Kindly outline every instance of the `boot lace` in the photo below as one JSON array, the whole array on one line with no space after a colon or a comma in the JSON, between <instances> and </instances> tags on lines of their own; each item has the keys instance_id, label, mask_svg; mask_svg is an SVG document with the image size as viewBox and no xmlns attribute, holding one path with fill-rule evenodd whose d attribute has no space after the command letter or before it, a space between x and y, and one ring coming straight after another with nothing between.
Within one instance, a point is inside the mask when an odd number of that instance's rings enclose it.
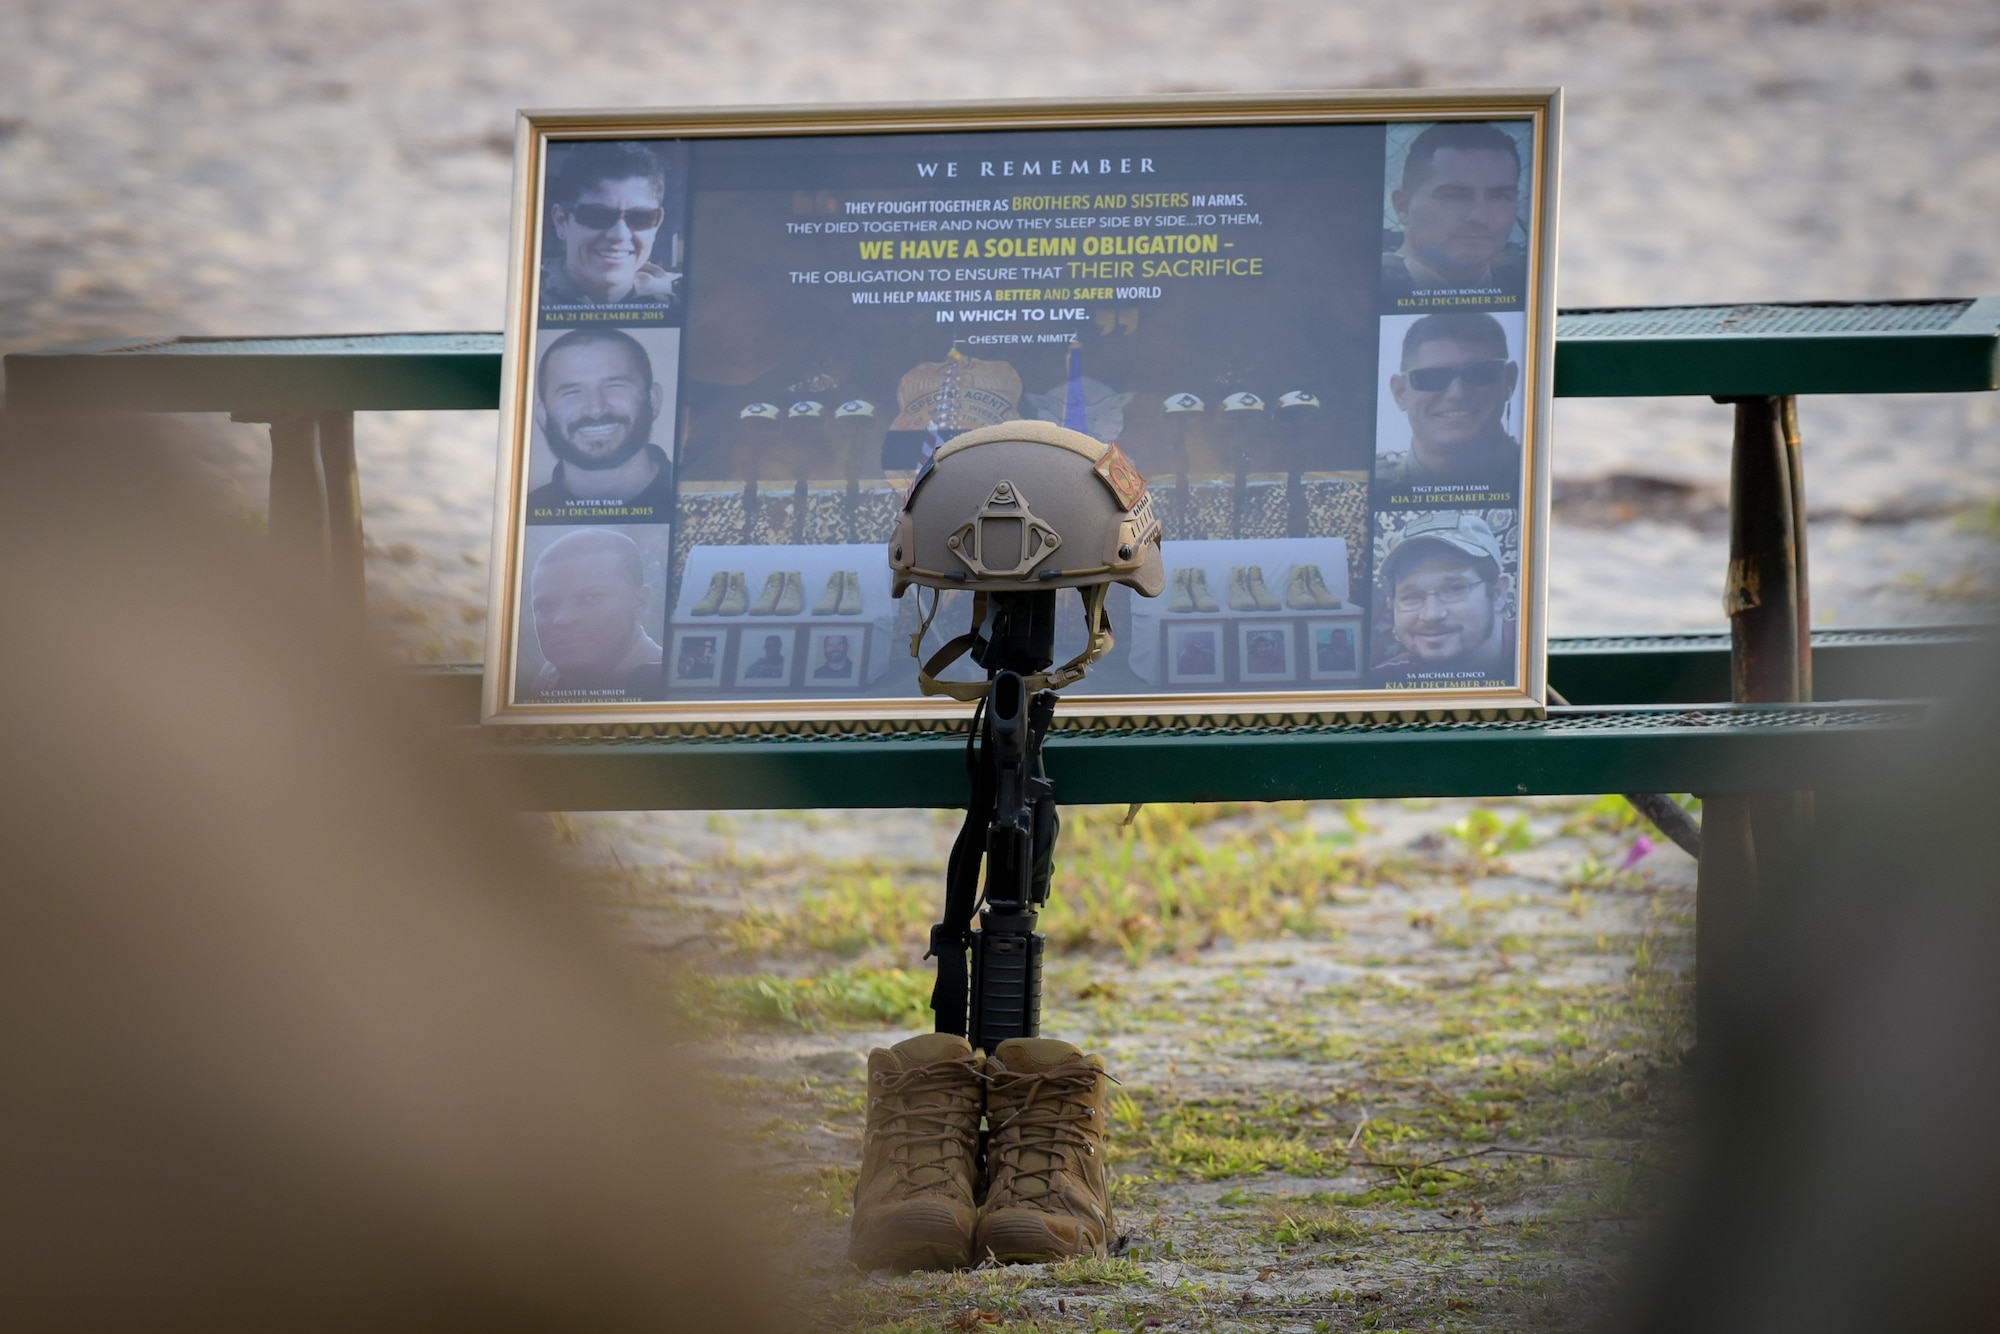
<instances>
[{"instance_id":1,"label":"boot lace","mask_svg":"<svg viewBox=\"0 0 2000 1334\"><path fill-rule=\"evenodd\" d=\"M877 1131L889 1159L904 1164L910 1186L924 1188L953 1185L953 1164L962 1162L969 1173L975 1160L985 1074L973 1064L975 1057L968 1055L891 1072L875 1072L871 1077L881 1110Z\"/></svg>"},{"instance_id":2,"label":"boot lace","mask_svg":"<svg viewBox=\"0 0 2000 1334\"><path fill-rule=\"evenodd\" d=\"M1018 1195L1018 1183L1025 1179L1040 1180L1044 1198L1065 1199L1052 1177L1071 1168L1071 1164L1097 1153L1096 1141L1085 1128L1095 1117L1086 1099L1095 1090L1100 1071L1073 1067L1028 1074L1000 1072L988 1076L994 1090L1022 1100L1011 1112L992 1126L992 1137L988 1147L988 1164L996 1191L1004 1189ZM1028 1152L1044 1155L1050 1160L1041 1167L1028 1166L1023 1159Z\"/></svg>"}]
</instances>

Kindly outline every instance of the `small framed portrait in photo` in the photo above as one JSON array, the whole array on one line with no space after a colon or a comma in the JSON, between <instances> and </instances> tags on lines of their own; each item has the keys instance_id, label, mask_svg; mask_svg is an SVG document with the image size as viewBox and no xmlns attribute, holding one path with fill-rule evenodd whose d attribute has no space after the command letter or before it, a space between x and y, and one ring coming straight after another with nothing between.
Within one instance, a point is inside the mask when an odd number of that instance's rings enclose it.
<instances>
[{"instance_id":1,"label":"small framed portrait in photo","mask_svg":"<svg viewBox=\"0 0 2000 1334\"><path fill-rule=\"evenodd\" d=\"M860 684L865 631L862 627L818 627L809 632L804 681L806 687L816 689L854 688Z\"/></svg>"},{"instance_id":2,"label":"small framed portrait in photo","mask_svg":"<svg viewBox=\"0 0 2000 1334\"><path fill-rule=\"evenodd\" d=\"M1187 623L1171 623L1165 627L1166 643L1166 677L1169 683L1179 685L1222 684L1225 680L1223 625L1220 621Z\"/></svg>"},{"instance_id":3,"label":"small framed portrait in photo","mask_svg":"<svg viewBox=\"0 0 2000 1334\"><path fill-rule=\"evenodd\" d=\"M668 683L675 686L712 687L720 685L726 635L719 630L689 629L677 631L674 635L668 661Z\"/></svg>"},{"instance_id":4,"label":"small framed portrait in photo","mask_svg":"<svg viewBox=\"0 0 2000 1334\"><path fill-rule=\"evenodd\" d=\"M1310 680L1321 681L1357 679L1360 675L1359 620L1344 618L1336 620L1313 620L1306 623L1307 674Z\"/></svg>"},{"instance_id":5,"label":"small framed portrait in photo","mask_svg":"<svg viewBox=\"0 0 2000 1334\"><path fill-rule=\"evenodd\" d=\"M1294 650L1294 626L1288 622L1265 622L1245 621L1237 624L1241 680L1248 682L1292 681L1296 674Z\"/></svg>"},{"instance_id":6,"label":"small framed portrait in photo","mask_svg":"<svg viewBox=\"0 0 2000 1334\"><path fill-rule=\"evenodd\" d=\"M746 630L738 655L738 664L734 680L738 688L781 690L791 687L796 639L795 631L787 628L760 631L755 629Z\"/></svg>"}]
</instances>

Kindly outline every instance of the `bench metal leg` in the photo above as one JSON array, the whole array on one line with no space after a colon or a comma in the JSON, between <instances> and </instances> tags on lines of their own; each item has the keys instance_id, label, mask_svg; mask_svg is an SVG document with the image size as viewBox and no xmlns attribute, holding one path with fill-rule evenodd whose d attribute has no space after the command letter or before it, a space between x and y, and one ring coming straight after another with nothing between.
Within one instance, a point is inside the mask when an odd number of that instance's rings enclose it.
<instances>
[{"instance_id":1,"label":"bench metal leg","mask_svg":"<svg viewBox=\"0 0 2000 1334\"><path fill-rule=\"evenodd\" d=\"M363 531L352 412L336 412L318 415L279 418L270 422L272 457L269 497L269 527L272 538L291 560L326 577L337 608L359 619L364 607L365 591Z\"/></svg>"},{"instance_id":2,"label":"bench metal leg","mask_svg":"<svg viewBox=\"0 0 2000 1334\"><path fill-rule=\"evenodd\" d=\"M338 606L358 620L365 610L365 571L361 499L354 443L354 420L352 412L323 413L318 419L318 442L326 496L330 584Z\"/></svg>"},{"instance_id":3,"label":"bench metal leg","mask_svg":"<svg viewBox=\"0 0 2000 1334\"><path fill-rule=\"evenodd\" d=\"M273 542L291 559L307 570L325 571L328 557L325 480L321 468L318 418L308 416L277 418L270 423L272 450L268 515L269 529Z\"/></svg>"},{"instance_id":4,"label":"bench metal leg","mask_svg":"<svg viewBox=\"0 0 2000 1334\"><path fill-rule=\"evenodd\" d=\"M1797 702L1811 699L1810 622L1805 553L1805 508L1796 401L1791 395L1732 398L1735 420L1731 475L1730 557L1723 601L1732 626L1732 699L1738 702ZM1801 835L1809 799L1802 794L1713 794L1705 798L1696 910L1697 1029L1711 1034L1742 966L1736 947L1758 900L1760 872L1769 876Z\"/></svg>"}]
</instances>

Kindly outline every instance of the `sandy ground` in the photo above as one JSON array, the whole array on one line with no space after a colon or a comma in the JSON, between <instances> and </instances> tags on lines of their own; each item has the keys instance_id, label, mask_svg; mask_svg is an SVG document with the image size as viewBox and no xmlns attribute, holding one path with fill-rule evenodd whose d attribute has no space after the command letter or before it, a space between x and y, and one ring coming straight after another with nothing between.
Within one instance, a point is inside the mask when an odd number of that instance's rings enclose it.
<instances>
[{"instance_id":1,"label":"sandy ground","mask_svg":"<svg viewBox=\"0 0 2000 1334\"><path fill-rule=\"evenodd\" d=\"M516 107L1117 94L1183 90L1561 84L1569 90L1559 282L1565 306L2000 293L2000 11L1987 0L1887 0L1160 3L938 5L912 0L388 4L387 0L8 0L0 6L0 351L119 336L497 328ZM1691 865L1664 848L1623 881L1579 880L1631 846L1631 832L1567 832L1575 803L1494 808L1533 824L1533 847L1468 863L1440 833L1472 808L1373 803L1362 852L1404 868L1403 883L1343 885L1300 938L1230 942L1130 969L1114 956L1077 954L1052 986L1050 1028L1112 1051L1134 1105L1119 1151L1130 1265L1098 1272L890 1282L840 1272L841 1206L859 1141L859 1053L887 1031L741 1032L716 1051L765 1136L799 1265L835 1323L927 1311L982 1329L981 1311L1075 1327L1346 1328L1356 1324L1546 1328L1571 1320L1599 1271L1589 1238L1628 1212L1627 1177L1652 1157L1685 1028L1673 1003L1634 1010L1685 966ZM1806 402L1815 619L1849 625L1983 615L1993 589L1991 529L1965 508L2000 496L2000 402L1965 396ZM1565 505L1553 535L1551 621L1557 633L1719 625L1724 539L1711 520L1728 459L1728 410L1702 401L1562 402L1556 412L1556 475L1581 492L1615 474L1659 475L1703 488L1678 512L1623 520L1606 504ZM837 818L589 817L577 853L638 945L670 952L757 903L780 906L880 858L933 885L950 830L925 813L864 813ZM375 600L399 653L429 659L479 656L494 458L492 413L364 417L359 438ZM1227 1142L1239 1116L1307 1146L1304 1165L1212 1177L1174 1157L1169 1131ZM262 505L263 451L253 428L191 422L187 444L253 512ZM1419 1173L1406 1164L1495 1145L1544 1153L1504 1172L1497 1157ZM1495 1023L1490 1010L1525 998L1578 1008ZM1516 1123L1465 1117L1490 1101L1520 1109ZM1303 827L1338 830L1339 812L1315 807ZM1491 1047L1456 1048L1468 1023Z\"/></svg>"},{"instance_id":2,"label":"sandy ground","mask_svg":"<svg viewBox=\"0 0 2000 1334\"><path fill-rule=\"evenodd\" d=\"M489 328L500 323L512 115L517 107L1121 94L1202 89L1563 84L1569 91L1559 278L1563 305L1968 295L1999 291L2000 11L1978 0L1641 3L1637 0L1315 4L993 3L971 10L918 3L639 3L393 5L380 0L221 0L141 6L126 0L13 0L0 8L0 350L132 335ZM1815 618L1839 624L1962 618L1982 611L1988 543L1945 516L1904 523L1856 522L1953 508L2000 492L2000 407L1989 398L1815 399L1804 407L1815 536ZM477 657L495 444L491 413L365 418L360 441L375 585L400 652L419 657ZM1724 544L1720 534L1575 510L1555 530L1550 614L1557 633L1718 624ZM1565 402L1556 413L1556 470L1567 481L1628 472L1717 484L1726 476L1728 412L1703 401ZM206 451L253 508L260 503L262 459L251 429L212 423Z\"/></svg>"},{"instance_id":3,"label":"sandy ground","mask_svg":"<svg viewBox=\"0 0 2000 1334\"><path fill-rule=\"evenodd\" d=\"M859 976L902 978L927 995L922 925L955 827L943 814L896 812L581 817L565 824L572 866L637 949L739 984L708 1010L707 1062L750 1143L767 1229L786 1257L802 1328L1037 1331L1412 1328L1578 1329L1605 1308L1634 1223L1672 1171L1674 1135L1685 1100L1693 862L1673 847L1656 848L1616 875L1638 832L1580 798L1504 803L1380 802L1224 809L1156 808L1160 824L1139 826L1134 879L1145 879L1153 848L1190 836L1220 858L1255 847L1273 885L1300 852L1339 859L1340 873L1277 921L1250 916L1186 948L1133 951L1051 936L1044 1031L1104 1054L1116 1079L1108 1153L1120 1240L1109 1262L989 1268L958 1274L863 1275L845 1263L849 1196L860 1151L867 1049L909 1035L923 1017L772 1013L758 989ZM1057 893L1083 894L1113 811L1092 831L1067 834ZM840 898L873 881L872 906L832 929L797 926L796 909ZM1092 933L1116 930L1113 917L1095 915Z\"/></svg>"}]
</instances>

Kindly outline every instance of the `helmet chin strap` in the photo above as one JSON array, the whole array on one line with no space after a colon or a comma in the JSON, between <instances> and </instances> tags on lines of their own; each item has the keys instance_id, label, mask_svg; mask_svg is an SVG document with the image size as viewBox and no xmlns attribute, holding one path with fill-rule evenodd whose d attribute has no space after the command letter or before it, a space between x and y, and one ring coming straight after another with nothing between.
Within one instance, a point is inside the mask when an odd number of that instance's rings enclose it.
<instances>
[{"instance_id":1,"label":"helmet chin strap","mask_svg":"<svg viewBox=\"0 0 2000 1334\"><path fill-rule=\"evenodd\" d=\"M1031 695L1043 690L1058 690L1083 678L1089 666L1102 659L1114 645L1106 605L1109 584L1095 584L1080 590L1087 633L1085 649L1066 663L1045 672L1022 676L1024 689ZM937 675L967 653L979 640L986 618L989 593L977 590L974 595L970 630L944 644L919 667L918 684L924 696L944 696L967 702L983 699L989 694L990 681L942 681ZM934 593L933 607L911 639L911 656L919 656L921 641L936 614L941 594Z\"/></svg>"}]
</instances>

